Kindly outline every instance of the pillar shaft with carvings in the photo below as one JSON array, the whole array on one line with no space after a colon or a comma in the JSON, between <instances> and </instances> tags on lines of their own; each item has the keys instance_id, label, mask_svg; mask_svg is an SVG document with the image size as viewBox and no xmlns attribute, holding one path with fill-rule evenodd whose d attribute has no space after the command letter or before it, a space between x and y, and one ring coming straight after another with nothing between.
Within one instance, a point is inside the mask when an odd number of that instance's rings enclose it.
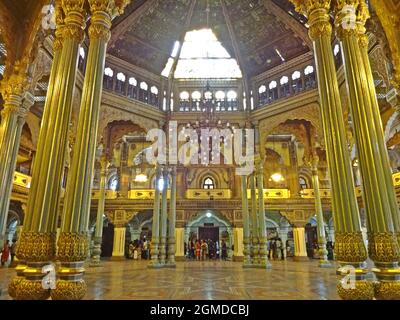
<instances>
[{"instance_id":1,"label":"pillar shaft with carvings","mask_svg":"<svg viewBox=\"0 0 400 320\"><path fill-rule=\"evenodd\" d=\"M365 279L367 271L364 266L367 255L361 232L361 226L353 179L349 153L347 149L345 125L343 117L343 112L337 79L334 58L331 46L332 32L332 27L330 19L331 0L314 1L304 0L291 0L295 5L297 11L308 17L309 35L313 42L317 73L320 102L320 109L326 145L327 157L330 173L332 193L332 203L336 233L335 253L342 266L351 265L356 268L356 290L351 290L342 283L343 279L339 281L337 288L339 296L344 299L373 299L373 285ZM347 269L340 268L338 271L341 276L347 275Z\"/></svg>"},{"instance_id":2,"label":"pillar shaft with carvings","mask_svg":"<svg viewBox=\"0 0 400 320\"><path fill-rule=\"evenodd\" d=\"M153 211L152 226L151 249L151 260L148 266L154 268L160 267L159 257L160 239L160 197L159 182L161 175L161 168L157 166L156 171L156 176L154 188L155 195L154 196L154 204Z\"/></svg>"},{"instance_id":3,"label":"pillar shaft with carvings","mask_svg":"<svg viewBox=\"0 0 400 320\"><path fill-rule=\"evenodd\" d=\"M321 201L319 181L318 170L318 163L319 159L315 154L312 160L312 181L314 190L315 204L315 209L317 220L317 232L319 251L319 267L330 267L331 265L328 260L327 255L328 253L326 247L327 242L326 240L324 224L322 205Z\"/></svg>"},{"instance_id":4,"label":"pillar shaft with carvings","mask_svg":"<svg viewBox=\"0 0 400 320\"><path fill-rule=\"evenodd\" d=\"M244 256L244 260L243 267L248 267L251 265L250 248L250 225L249 220L250 220L248 203L247 190L247 176L243 175L241 177L242 210L243 232L243 237L244 251L243 249Z\"/></svg>"},{"instance_id":5,"label":"pillar shaft with carvings","mask_svg":"<svg viewBox=\"0 0 400 320\"><path fill-rule=\"evenodd\" d=\"M105 204L106 188L107 172L109 165L109 163L106 156L102 156L100 160L101 169L100 174L100 180L99 193L97 213L96 220L96 226L94 240L94 245L91 262L91 266L96 266L100 265L101 248L102 240L104 213Z\"/></svg>"},{"instance_id":6,"label":"pillar shaft with carvings","mask_svg":"<svg viewBox=\"0 0 400 320\"><path fill-rule=\"evenodd\" d=\"M77 126L76 141L74 145L72 163L69 171L63 206L63 212L60 236L57 243L58 247L57 257L61 263L58 273L57 288L51 292L52 298L61 300L82 299L86 292L86 285L83 279L83 265L87 255L87 237L90 211L91 189L93 177L96 145L96 141L100 110L104 68L107 43L110 37L111 21L115 14L120 12L124 8L118 8L114 0L88 0L91 16L89 31L89 38L90 42L87 59L85 77L83 85L81 104Z\"/></svg>"},{"instance_id":7,"label":"pillar shaft with carvings","mask_svg":"<svg viewBox=\"0 0 400 320\"><path fill-rule=\"evenodd\" d=\"M268 269L272 267L268 259L268 253L267 234L265 218L264 192L263 187L264 173L264 169L261 159L257 166L257 177L258 199L258 225L259 231L258 229L259 235L259 265L261 268Z\"/></svg>"},{"instance_id":8,"label":"pillar shaft with carvings","mask_svg":"<svg viewBox=\"0 0 400 320\"><path fill-rule=\"evenodd\" d=\"M4 238L14 176L21 135L27 112L34 102L32 94L25 91L27 81L25 71L26 65L18 63L13 74L8 78L4 79L1 85L1 92L4 102L4 106L1 113L0 138L0 243L3 243Z\"/></svg>"},{"instance_id":9,"label":"pillar shaft with carvings","mask_svg":"<svg viewBox=\"0 0 400 320\"><path fill-rule=\"evenodd\" d=\"M251 253L252 265L254 266L258 265L259 261L259 254L258 223L257 203L256 186L256 177L254 172L249 177L250 181L251 199Z\"/></svg>"},{"instance_id":10,"label":"pillar shaft with carvings","mask_svg":"<svg viewBox=\"0 0 400 320\"><path fill-rule=\"evenodd\" d=\"M399 222L399 211L391 174L388 152L386 147L378 103L370 66L368 62L368 42L362 34L357 26L363 28L368 16L368 8L363 0L341 0L336 2L335 11L336 15L335 20L337 35L341 42L345 72L355 137L360 169L363 185L362 189L366 212L368 233L368 247L369 255L376 265L375 274L380 281L375 287L376 298L389 299L400 299L400 271L398 264L400 255L398 242L396 238L395 225L398 232ZM357 13L360 17L357 22Z\"/></svg>"},{"instance_id":11,"label":"pillar shaft with carvings","mask_svg":"<svg viewBox=\"0 0 400 320\"><path fill-rule=\"evenodd\" d=\"M176 167L174 166L171 171L171 187L170 206L168 226L168 264L167 262L168 267L175 267L175 252L176 242L175 235L176 213L176 186L177 188L176 181Z\"/></svg>"},{"instance_id":12,"label":"pillar shaft with carvings","mask_svg":"<svg viewBox=\"0 0 400 320\"><path fill-rule=\"evenodd\" d=\"M79 47L84 35L85 19L84 0L64 0L56 2L56 18L57 24L53 63L51 72L37 148L36 157L33 165L32 178L23 230L17 250L17 257L27 262L27 267L24 271L25 279L20 282L16 289L16 299L47 299L50 294L49 289L43 287L41 281L44 275L42 268L55 258L55 249L56 233L62 177L68 130L72 109L72 99L75 82Z\"/></svg>"},{"instance_id":13,"label":"pillar shaft with carvings","mask_svg":"<svg viewBox=\"0 0 400 320\"><path fill-rule=\"evenodd\" d=\"M168 220L167 222L168 216L167 198L168 184L168 172L166 167L164 167L162 176L163 176L162 183L163 181L161 196L162 194L161 203L161 213L160 248L160 264L165 265L166 261L167 247L167 238L168 224L167 226Z\"/></svg>"}]
</instances>

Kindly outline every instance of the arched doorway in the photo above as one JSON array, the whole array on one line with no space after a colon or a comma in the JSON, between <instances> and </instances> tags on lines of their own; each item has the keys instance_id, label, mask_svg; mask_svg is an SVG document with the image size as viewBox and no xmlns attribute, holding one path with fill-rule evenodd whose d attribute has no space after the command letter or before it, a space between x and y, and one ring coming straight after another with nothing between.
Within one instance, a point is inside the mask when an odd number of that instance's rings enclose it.
<instances>
[{"instance_id":1,"label":"arched doorway","mask_svg":"<svg viewBox=\"0 0 400 320\"><path fill-rule=\"evenodd\" d=\"M185 228L185 241L186 245L189 241L204 240L212 240L213 242L217 242L221 244L222 240L225 242L228 249L228 256L233 256L232 246L234 242L233 239L233 228L231 224L227 221L217 212L213 210L206 210L200 212L193 220L189 221Z\"/></svg>"}]
</instances>

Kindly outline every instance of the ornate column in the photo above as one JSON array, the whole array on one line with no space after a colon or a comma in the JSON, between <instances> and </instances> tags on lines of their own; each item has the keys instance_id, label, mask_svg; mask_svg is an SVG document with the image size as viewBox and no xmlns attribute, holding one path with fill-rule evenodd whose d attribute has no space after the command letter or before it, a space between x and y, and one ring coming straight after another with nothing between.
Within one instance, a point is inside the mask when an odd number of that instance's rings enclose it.
<instances>
[{"instance_id":1,"label":"ornate column","mask_svg":"<svg viewBox=\"0 0 400 320\"><path fill-rule=\"evenodd\" d=\"M124 223L118 223L114 225L113 250L112 253L112 260L123 260L125 257L125 244L126 232L126 228Z\"/></svg>"},{"instance_id":2,"label":"ornate column","mask_svg":"<svg viewBox=\"0 0 400 320\"><path fill-rule=\"evenodd\" d=\"M158 184L159 184L159 180L161 175L161 168L157 165L156 172L156 176L154 190L155 194L154 198L154 202L152 228L151 251L151 260L148 267L155 268L159 268L160 266L159 258L160 238L160 192Z\"/></svg>"},{"instance_id":3,"label":"ornate column","mask_svg":"<svg viewBox=\"0 0 400 320\"><path fill-rule=\"evenodd\" d=\"M317 219L317 233L319 249L319 267L324 268L331 267L331 265L327 258L328 253L326 248L327 240L326 242L325 230L324 226L323 213L321 199L319 187L318 164L319 159L317 155L314 155L312 159L312 181L314 190L315 202L315 208Z\"/></svg>"},{"instance_id":4,"label":"ornate column","mask_svg":"<svg viewBox=\"0 0 400 320\"><path fill-rule=\"evenodd\" d=\"M259 252L258 229L258 220L257 205L256 184L256 180L255 173L252 173L249 177L250 181L251 199L251 236L250 234L251 240L251 262L253 266L257 266L259 263Z\"/></svg>"},{"instance_id":5,"label":"ornate column","mask_svg":"<svg viewBox=\"0 0 400 320\"><path fill-rule=\"evenodd\" d=\"M54 260L55 252L55 243L61 185L68 131L72 108L72 96L75 84L79 47L84 35L85 19L84 0L65 0L56 2L56 14L57 26L53 62L39 137L35 161L33 165L32 182L28 199L28 207L24 222L24 226L17 250L17 257L26 262L27 267L24 271L25 279L16 284L12 282L10 286L16 287L16 299L48 299L51 290L43 287L41 282L44 275L41 268Z\"/></svg>"},{"instance_id":6,"label":"ornate column","mask_svg":"<svg viewBox=\"0 0 400 320\"><path fill-rule=\"evenodd\" d=\"M171 183L170 210L168 225L168 258L167 267L175 267L175 263L176 241L175 235L176 213L176 168L175 166L171 168Z\"/></svg>"},{"instance_id":7,"label":"ornate column","mask_svg":"<svg viewBox=\"0 0 400 320\"><path fill-rule=\"evenodd\" d=\"M161 194L162 194L161 205L161 221L160 246L161 244L160 253L160 263L161 265L165 265L166 261L166 257L167 237L167 219L168 215L167 206L167 201L168 179L168 172L166 166L165 168L164 166L162 175L163 177L163 188Z\"/></svg>"},{"instance_id":8,"label":"ornate column","mask_svg":"<svg viewBox=\"0 0 400 320\"><path fill-rule=\"evenodd\" d=\"M248 203L247 190L247 176L243 175L241 177L242 210L243 232L243 250L244 258L243 267L246 268L251 266L250 245L250 227L249 218L250 220L249 213Z\"/></svg>"},{"instance_id":9,"label":"ornate column","mask_svg":"<svg viewBox=\"0 0 400 320\"><path fill-rule=\"evenodd\" d=\"M307 16L309 25L309 35L313 41L316 64L320 102L320 109L326 145L327 157L330 173L332 192L332 203L336 233L335 253L342 266L351 265L356 269L356 280L355 284L356 290L351 290L343 284L341 279L337 287L339 296L344 299L373 299L373 288L371 283L366 280L365 262L367 255L361 232L361 226L356 197L349 154L346 143L346 134L343 113L336 74L334 58L331 46L332 30L329 13L331 0L310 1L306 0L291 0L295 5L297 11ZM339 275L344 276L348 273L348 269L340 267L338 271Z\"/></svg>"},{"instance_id":10,"label":"ornate column","mask_svg":"<svg viewBox=\"0 0 400 320\"><path fill-rule=\"evenodd\" d=\"M259 238L259 266L265 269L269 269L272 267L268 259L267 231L266 229L265 216L264 194L263 185L264 170L262 161L260 159L257 169L257 176L258 198L258 216Z\"/></svg>"},{"instance_id":11,"label":"ornate column","mask_svg":"<svg viewBox=\"0 0 400 320\"><path fill-rule=\"evenodd\" d=\"M305 234L305 228L303 227L294 227L293 230L294 244L295 248L294 259L298 261L308 260L307 255L306 245Z\"/></svg>"},{"instance_id":12,"label":"ornate column","mask_svg":"<svg viewBox=\"0 0 400 320\"><path fill-rule=\"evenodd\" d=\"M234 242L234 248L233 257L233 261L243 261L243 228L238 227L234 227L236 228L233 228Z\"/></svg>"},{"instance_id":13,"label":"ornate column","mask_svg":"<svg viewBox=\"0 0 400 320\"><path fill-rule=\"evenodd\" d=\"M17 157L19 148L21 135L26 116L31 106L34 104L33 96L30 92L23 93L25 82L27 81L25 75L21 69L21 74L12 74L6 83L1 85L2 94L4 101L4 106L2 112L2 122L0 128L0 243L3 243L5 232L13 183Z\"/></svg>"},{"instance_id":14,"label":"ornate column","mask_svg":"<svg viewBox=\"0 0 400 320\"><path fill-rule=\"evenodd\" d=\"M358 155L359 155L359 163L363 184L363 196L366 210L368 233L368 247L369 255L377 267L374 272L380 282L375 287L375 297L382 299L400 299L400 270L398 263L400 255L398 242L396 238L399 234L399 220L400 216L393 185L388 154L384 138L379 106L377 101L375 88L368 59L368 39L366 38L364 25L369 15L367 6L363 0L342 0L336 2L335 11L336 15L335 20L337 35L341 42L348 92ZM358 13L360 19L356 24ZM363 58L362 50L366 56Z\"/></svg>"},{"instance_id":15,"label":"ornate column","mask_svg":"<svg viewBox=\"0 0 400 320\"><path fill-rule=\"evenodd\" d=\"M100 174L100 185L98 203L97 213L96 220L96 226L94 240L94 245L91 262L90 266L99 266L100 264L101 249L103 228L103 219L105 203L105 191L107 176L107 171L110 164L107 159L105 155L103 155L100 160L101 169Z\"/></svg>"},{"instance_id":16,"label":"ornate column","mask_svg":"<svg viewBox=\"0 0 400 320\"><path fill-rule=\"evenodd\" d=\"M110 35L111 21L114 15L122 12L124 7L120 7L112 0L89 0L91 19L89 30L89 36L90 42L80 109L77 127L76 141L74 145L72 163L69 171L63 206L63 212L60 237L59 236L57 257L61 264L59 269L56 289L51 291L51 295L53 299L69 300L74 299L82 299L86 292L86 285L83 279L84 270L83 266L87 253L87 237L90 211L91 189L94 167L98 123L99 117L105 60L106 48Z\"/></svg>"},{"instance_id":17,"label":"ornate column","mask_svg":"<svg viewBox=\"0 0 400 320\"><path fill-rule=\"evenodd\" d=\"M288 228L286 227L280 227L278 233L280 238L282 242L284 256L285 260L287 256L286 242L288 238Z\"/></svg>"},{"instance_id":18,"label":"ornate column","mask_svg":"<svg viewBox=\"0 0 400 320\"><path fill-rule=\"evenodd\" d=\"M176 260L179 261L184 260L184 241L185 243L184 236L184 228L180 227L176 227L175 230L175 242L176 240L175 249L176 247L175 256Z\"/></svg>"}]
</instances>

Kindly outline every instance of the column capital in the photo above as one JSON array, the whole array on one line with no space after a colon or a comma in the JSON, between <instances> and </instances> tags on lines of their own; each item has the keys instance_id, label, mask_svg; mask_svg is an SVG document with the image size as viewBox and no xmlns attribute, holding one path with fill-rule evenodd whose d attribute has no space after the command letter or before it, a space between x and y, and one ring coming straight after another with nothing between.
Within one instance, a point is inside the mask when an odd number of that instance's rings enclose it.
<instances>
[{"instance_id":1,"label":"column capital","mask_svg":"<svg viewBox=\"0 0 400 320\"><path fill-rule=\"evenodd\" d=\"M84 38L84 30L86 25L85 18L86 12L84 8L85 0L62 0L62 8L65 15L64 23L66 23L62 29L62 35L64 39L73 39L81 44Z\"/></svg>"},{"instance_id":2,"label":"column capital","mask_svg":"<svg viewBox=\"0 0 400 320\"><path fill-rule=\"evenodd\" d=\"M290 0L295 6L296 11L306 16L309 20L309 34L310 38L314 41L320 37L324 35L330 36L332 32L332 26L330 20L329 12L331 5L331 0Z\"/></svg>"},{"instance_id":3,"label":"column capital","mask_svg":"<svg viewBox=\"0 0 400 320\"><path fill-rule=\"evenodd\" d=\"M347 35L357 35L359 32L359 25L361 25L357 22L358 18L358 11L360 0L337 0L334 5L336 33L339 39L341 39ZM364 33L365 31L364 24L360 28L364 28ZM364 16L362 15L359 17L361 18ZM364 22L365 25L366 18Z\"/></svg>"},{"instance_id":4,"label":"column capital","mask_svg":"<svg viewBox=\"0 0 400 320\"><path fill-rule=\"evenodd\" d=\"M22 96L26 89L29 83L27 74L28 60L26 57L21 60L19 60L15 63L13 71L10 75L4 78L1 83L0 90L4 100L12 104L15 99L21 100ZM18 98L15 97L18 96Z\"/></svg>"}]
</instances>

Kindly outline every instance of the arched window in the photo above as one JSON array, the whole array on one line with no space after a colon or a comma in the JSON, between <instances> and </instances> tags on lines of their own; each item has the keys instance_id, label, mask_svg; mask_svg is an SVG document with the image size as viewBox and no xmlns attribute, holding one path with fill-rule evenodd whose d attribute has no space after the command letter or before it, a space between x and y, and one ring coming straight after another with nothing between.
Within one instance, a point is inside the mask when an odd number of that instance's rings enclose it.
<instances>
[{"instance_id":1,"label":"arched window","mask_svg":"<svg viewBox=\"0 0 400 320\"><path fill-rule=\"evenodd\" d=\"M277 83L275 80L269 83L268 102L274 101L274 100L278 98L278 94Z\"/></svg>"},{"instance_id":2,"label":"arched window","mask_svg":"<svg viewBox=\"0 0 400 320\"><path fill-rule=\"evenodd\" d=\"M299 177L299 182L301 190L302 189L307 189L308 187L306 179L303 177Z\"/></svg>"},{"instance_id":3,"label":"arched window","mask_svg":"<svg viewBox=\"0 0 400 320\"><path fill-rule=\"evenodd\" d=\"M155 95L158 95L158 88L156 86L152 86L151 89L151 93Z\"/></svg>"},{"instance_id":4,"label":"arched window","mask_svg":"<svg viewBox=\"0 0 400 320\"><path fill-rule=\"evenodd\" d=\"M231 101L237 100L237 92L232 90L228 92L227 95L228 100Z\"/></svg>"},{"instance_id":5,"label":"arched window","mask_svg":"<svg viewBox=\"0 0 400 320\"><path fill-rule=\"evenodd\" d=\"M190 92L184 91L180 93L180 100L184 101L188 101L190 96L189 93Z\"/></svg>"},{"instance_id":6,"label":"arched window","mask_svg":"<svg viewBox=\"0 0 400 320\"><path fill-rule=\"evenodd\" d=\"M204 179L203 188L204 189L215 189L215 187L214 180L210 177L208 177Z\"/></svg>"},{"instance_id":7,"label":"arched window","mask_svg":"<svg viewBox=\"0 0 400 320\"><path fill-rule=\"evenodd\" d=\"M115 175L109 182L109 189L113 191L116 191L118 186L118 179Z\"/></svg>"},{"instance_id":8,"label":"arched window","mask_svg":"<svg viewBox=\"0 0 400 320\"><path fill-rule=\"evenodd\" d=\"M104 71L104 74L109 77L113 77L114 72L113 71L110 67L106 67Z\"/></svg>"},{"instance_id":9,"label":"arched window","mask_svg":"<svg viewBox=\"0 0 400 320\"><path fill-rule=\"evenodd\" d=\"M145 82L141 82L140 84L140 88L143 90L147 91L148 89L148 84Z\"/></svg>"},{"instance_id":10,"label":"arched window","mask_svg":"<svg viewBox=\"0 0 400 320\"><path fill-rule=\"evenodd\" d=\"M221 91L217 91L215 96L217 100L224 100L225 98L225 92Z\"/></svg>"},{"instance_id":11,"label":"arched window","mask_svg":"<svg viewBox=\"0 0 400 320\"><path fill-rule=\"evenodd\" d=\"M262 94L266 92L266 86L265 85L261 85L259 88L259 94Z\"/></svg>"},{"instance_id":12,"label":"arched window","mask_svg":"<svg viewBox=\"0 0 400 320\"><path fill-rule=\"evenodd\" d=\"M110 67L106 67L104 70L104 79L103 77L104 87L107 89L113 89L113 78L114 72Z\"/></svg>"},{"instance_id":13,"label":"arched window","mask_svg":"<svg viewBox=\"0 0 400 320\"><path fill-rule=\"evenodd\" d=\"M120 82L125 82L126 78L126 76L121 72L120 71L117 75L117 80L122 81Z\"/></svg>"},{"instance_id":14,"label":"arched window","mask_svg":"<svg viewBox=\"0 0 400 320\"><path fill-rule=\"evenodd\" d=\"M132 86L137 86L137 81L134 77L130 77L129 80L129 84Z\"/></svg>"},{"instance_id":15,"label":"arched window","mask_svg":"<svg viewBox=\"0 0 400 320\"><path fill-rule=\"evenodd\" d=\"M125 85L126 77L122 72L118 72L120 73L117 73L117 79L116 90L121 93L124 93L125 89Z\"/></svg>"},{"instance_id":16,"label":"arched window","mask_svg":"<svg viewBox=\"0 0 400 320\"><path fill-rule=\"evenodd\" d=\"M85 49L82 47L80 47L79 52L79 56L83 59L85 59Z\"/></svg>"},{"instance_id":17,"label":"arched window","mask_svg":"<svg viewBox=\"0 0 400 320\"><path fill-rule=\"evenodd\" d=\"M289 79L288 78L287 76L283 76L280 80L280 84L283 85L287 84Z\"/></svg>"},{"instance_id":18,"label":"arched window","mask_svg":"<svg viewBox=\"0 0 400 320\"><path fill-rule=\"evenodd\" d=\"M196 101L199 101L201 98L201 93L198 91L194 91L192 94L192 99Z\"/></svg>"},{"instance_id":19,"label":"arched window","mask_svg":"<svg viewBox=\"0 0 400 320\"><path fill-rule=\"evenodd\" d=\"M333 53L334 51L334 56L337 56L340 51L340 48L339 44L336 44L334 47Z\"/></svg>"},{"instance_id":20,"label":"arched window","mask_svg":"<svg viewBox=\"0 0 400 320\"><path fill-rule=\"evenodd\" d=\"M277 82L275 81L271 81L269 85L269 89L271 90L276 88L277 86Z\"/></svg>"},{"instance_id":21,"label":"arched window","mask_svg":"<svg viewBox=\"0 0 400 320\"><path fill-rule=\"evenodd\" d=\"M310 65L306 67L304 71L305 76L306 75L309 75L313 73L314 71L314 67Z\"/></svg>"},{"instance_id":22,"label":"arched window","mask_svg":"<svg viewBox=\"0 0 400 320\"><path fill-rule=\"evenodd\" d=\"M292 75L292 80L295 80L300 79L301 75L302 74L298 71L295 71Z\"/></svg>"}]
</instances>

